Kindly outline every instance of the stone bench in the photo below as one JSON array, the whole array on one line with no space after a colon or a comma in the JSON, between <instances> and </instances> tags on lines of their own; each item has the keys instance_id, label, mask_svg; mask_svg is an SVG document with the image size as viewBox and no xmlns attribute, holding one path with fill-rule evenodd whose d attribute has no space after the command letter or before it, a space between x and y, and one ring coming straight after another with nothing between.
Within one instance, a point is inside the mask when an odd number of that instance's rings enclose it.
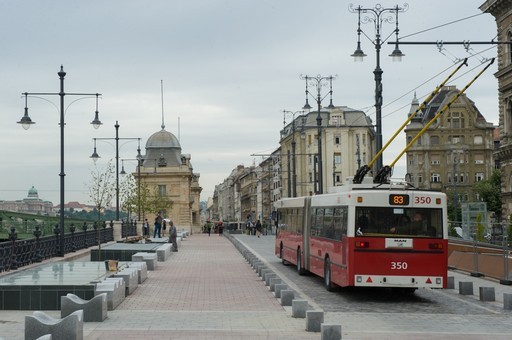
<instances>
[{"instance_id":1,"label":"stone bench","mask_svg":"<svg viewBox=\"0 0 512 340\"><path fill-rule=\"evenodd\" d=\"M126 296L127 296L133 293L138 287L138 272L137 268L126 268L122 270L113 275L114 278L123 278L125 282L126 290Z\"/></svg>"},{"instance_id":2,"label":"stone bench","mask_svg":"<svg viewBox=\"0 0 512 340\"><path fill-rule=\"evenodd\" d=\"M53 340L83 340L83 310L79 310L61 319L54 318L47 314L41 311L34 311L32 315L25 316L25 340L35 340L42 336L51 335Z\"/></svg>"},{"instance_id":3,"label":"stone bench","mask_svg":"<svg viewBox=\"0 0 512 340\"><path fill-rule=\"evenodd\" d=\"M83 310L83 322L100 322L104 321L107 317L107 293L102 293L97 295L89 300L85 300L73 294L69 293L65 296L61 296L61 319L73 313L78 310Z\"/></svg>"},{"instance_id":4,"label":"stone bench","mask_svg":"<svg viewBox=\"0 0 512 340\"><path fill-rule=\"evenodd\" d=\"M103 293L107 293L107 310L114 310L120 303L124 301L126 292L126 286L123 278L108 278L103 281L96 283L95 292L95 296Z\"/></svg>"},{"instance_id":5,"label":"stone bench","mask_svg":"<svg viewBox=\"0 0 512 340\"><path fill-rule=\"evenodd\" d=\"M147 279L147 266L145 262L129 262L127 265L128 268L137 268L138 272L138 283L141 284Z\"/></svg>"},{"instance_id":6,"label":"stone bench","mask_svg":"<svg viewBox=\"0 0 512 340\"><path fill-rule=\"evenodd\" d=\"M157 253L139 252L132 255L132 262L145 262L148 270L155 270L157 265Z\"/></svg>"},{"instance_id":7,"label":"stone bench","mask_svg":"<svg viewBox=\"0 0 512 340\"><path fill-rule=\"evenodd\" d=\"M158 247L156 251L157 256L157 260L161 262L165 262L171 255L171 251L172 245L171 243L165 243Z\"/></svg>"}]
</instances>

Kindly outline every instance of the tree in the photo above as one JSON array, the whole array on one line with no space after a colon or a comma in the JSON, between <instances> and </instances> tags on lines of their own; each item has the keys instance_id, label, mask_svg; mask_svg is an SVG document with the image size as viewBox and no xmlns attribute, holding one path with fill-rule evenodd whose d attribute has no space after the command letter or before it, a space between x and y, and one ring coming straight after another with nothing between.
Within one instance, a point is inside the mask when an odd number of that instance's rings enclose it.
<instances>
[{"instance_id":1,"label":"tree","mask_svg":"<svg viewBox=\"0 0 512 340\"><path fill-rule=\"evenodd\" d=\"M91 181L89 185L89 196L96 209L98 214L97 221L101 221L101 213L105 211L106 207L110 205L116 193L115 182L115 170L110 160L104 169L99 169L95 165L95 169L91 171Z\"/></svg>"},{"instance_id":2,"label":"tree","mask_svg":"<svg viewBox=\"0 0 512 340\"><path fill-rule=\"evenodd\" d=\"M502 214L501 187L501 170L494 170L490 178L476 183L474 187L474 191L478 194L483 201L487 202L487 206L488 210L494 212L496 217L500 218Z\"/></svg>"},{"instance_id":3,"label":"tree","mask_svg":"<svg viewBox=\"0 0 512 340\"><path fill-rule=\"evenodd\" d=\"M120 184L120 191L121 209L127 212L129 217L133 211L137 212L138 206L137 184L134 177L129 173Z\"/></svg>"}]
</instances>

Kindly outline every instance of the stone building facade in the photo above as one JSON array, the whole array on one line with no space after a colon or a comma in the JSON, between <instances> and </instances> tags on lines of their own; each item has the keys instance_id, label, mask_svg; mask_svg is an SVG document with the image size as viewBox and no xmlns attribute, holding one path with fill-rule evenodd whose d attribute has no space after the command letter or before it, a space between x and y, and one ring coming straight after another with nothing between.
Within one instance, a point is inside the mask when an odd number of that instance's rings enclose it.
<instances>
[{"instance_id":1,"label":"stone building facade","mask_svg":"<svg viewBox=\"0 0 512 340\"><path fill-rule=\"evenodd\" d=\"M193 172L190 155L182 153L181 145L175 135L165 130L165 126L162 124L162 129L149 137L146 144L146 153L143 157L143 161L140 170L140 181L148 187L150 192L156 195L165 197L171 203L164 213L165 217L170 218L174 222L178 229L186 229L192 231L199 231L201 227L200 214L200 194L202 190L199 184L199 174ZM150 215L145 217L150 221L155 217ZM133 177L138 178L138 172L134 172ZM157 211L152 214L156 215Z\"/></svg>"},{"instance_id":2,"label":"stone building facade","mask_svg":"<svg viewBox=\"0 0 512 340\"><path fill-rule=\"evenodd\" d=\"M485 179L489 179L494 168L493 154L494 150L494 125L487 122L474 103L463 93L459 98L454 101L416 141L407 151L406 156L408 181L416 187L423 189L431 189L446 192L452 205L455 199L457 203L477 201L478 198L472 189L474 183ZM424 109L413 118L405 129L407 145L413 140L424 126L432 120L436 114L450 103L459 91L455 86L444 86ZM409 116L415 112L419 105L415 96L410 107Z\"/></svg>"},{"instance_id":3,"label":"stone building facade","mask_svg":"<svg viewBox=\"0 0 512 340\"><path fill-rule=\"evenodd\" d=\"M498 70L495 75L498 80L499 117L500 137L500 145L495 157L501 166L502 182L502 202L503 206L502 213L502 218L509 218L512 214L512 44L512 5L512 1L508 0L486 0L480 7L481 11L489 13L495 17L497 26L497 37L496 41L506 43L498 45Z\"/></svg>"},{"instance_id":4,"label":"stone building facade","mask_svg":"<svg viewBox=\"0 0 512 340\"><path fill-rule=\"evenodd\" d=\"M29 189L27 197L21 200L10 201L0 200L0 210L19 212L42 215L55 216L56 214L52 202L44 200L39 197L37 189L33 186Z\"/></svg>"}]
</instances>

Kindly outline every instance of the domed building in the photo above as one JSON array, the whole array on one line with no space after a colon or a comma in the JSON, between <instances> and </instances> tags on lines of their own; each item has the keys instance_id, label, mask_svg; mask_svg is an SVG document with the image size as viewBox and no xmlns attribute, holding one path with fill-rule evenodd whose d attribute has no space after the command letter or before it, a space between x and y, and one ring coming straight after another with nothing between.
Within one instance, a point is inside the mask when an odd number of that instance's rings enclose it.
<instances>
[{"instance_id":1,"label":"domed building","mask_svg":"<svg viewBox=\"0 0 512 340\"><path fill-rule=\"evenodd\" d=\"M39 197L37 189L33 186L29 189L27 197L21 200L12 201L8 201L0 200L0 210L4 210L8 211L19 212L34 214L54 216L55 213L52 202L41 199Z\"/></svg>"},{"instance_id":2,"label":"domed building","mask_svg":"<svg viewBox=\"0 0 512 340\"><path fill-rule=\"evenodd\" d=\"M150 136L146 144L146 153L143 157L142 165L140 169L140 182L149 189L149 194L154 197L162 197L162 202L167 202L163 208L164 216L173 220L178 229L199 230L200 226L200 213L199 202L202 189L199 184L199 174L193 172L190 154L182 154L181 145L175 135L165 130L165 126L162 124L161 130ZM157 211L147 213L145 217L151 224ZM134 171L133 176L137 179L138 173Z\"/></svg>"}]
</instances>

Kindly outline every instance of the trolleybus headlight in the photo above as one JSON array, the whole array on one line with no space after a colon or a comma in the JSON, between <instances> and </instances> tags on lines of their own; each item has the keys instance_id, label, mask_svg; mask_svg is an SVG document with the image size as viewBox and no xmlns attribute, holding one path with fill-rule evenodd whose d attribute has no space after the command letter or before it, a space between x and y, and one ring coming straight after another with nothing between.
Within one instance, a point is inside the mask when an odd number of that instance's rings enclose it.
<instances>
[{"instance_id":1,"label":"trolleybus headlight","mask_svg":"<svg viewBox=\"0 0 512 340\"><path fill-rule=\"evenodd\" d=\"M440 277L436 278L436 284L438 285L442 284L442 278L438 278Z\"/></svg>"},{"instance_id":2,"label":"trolleybus headlight","mask_svg":"<svg viewBox=\"0 0 512 340\"><path fill-rule=\"evenodd\" d=\"M369 246L369 242L365 241L358 241L355 243L355 247L358 248L368 248Z\"/></svg>"}]
</instances>

